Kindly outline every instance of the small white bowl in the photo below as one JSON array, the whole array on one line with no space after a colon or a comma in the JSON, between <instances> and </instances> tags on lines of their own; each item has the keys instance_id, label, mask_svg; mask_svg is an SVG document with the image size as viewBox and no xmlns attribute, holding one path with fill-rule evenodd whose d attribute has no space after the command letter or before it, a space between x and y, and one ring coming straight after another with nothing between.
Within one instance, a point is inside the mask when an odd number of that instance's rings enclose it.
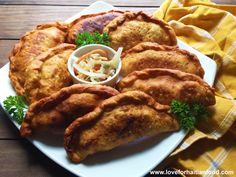
<instances>
[{"instance_id":1,"label":"small white bowl","mask_svg":"<svg viewBox=\"0 0 236 177\"><path fill-rule=\"evenodd\" d=\"M87 53L93 50L98 49L102 49L106 51L107 51L108 55L109 58L113 58L116 52L115 50L107 46L99 44L89 44L91 45L87 45L80 47L73 52L70 56L67 64L68 70L73 79L74 84L80 83L85 84L95 84L104 85L115 86L119 78L119 74L121 69L122 63L120 57L119 60L119 64L117 68L116 69L116 73L111 77L104 81L98 82L89 82L81 79L75 76L74 70L73 67L74 56L78 57L78 58Z\"/></svg>"}]
</instances>

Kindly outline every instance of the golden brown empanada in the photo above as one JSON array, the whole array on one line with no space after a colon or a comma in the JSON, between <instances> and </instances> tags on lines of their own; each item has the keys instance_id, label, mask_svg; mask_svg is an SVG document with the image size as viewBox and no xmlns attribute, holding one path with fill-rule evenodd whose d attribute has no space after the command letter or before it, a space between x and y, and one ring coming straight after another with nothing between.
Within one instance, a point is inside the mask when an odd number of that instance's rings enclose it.
<instances>
[{"instance_id":1,"label":"golden brown empanada","mask_svg":"<svg viewBox=\"0 0 236 177\"><path fill-rule=\"evenodd\" d=\"M98 152L110 150L120 145L128 143L145 136L153 136L165 132L177 131L179 128L178 122L168 113L169 109L169 106L159 104L148 95L140 91L130 91L112 97L104 101L93 111L83 116L78 118L67 127L65 131L64 144L66 150L71 160L76 163L80 162L88 156Z\"/></svg>"},{"instance_id":2,"label":"golden brown empanada","mask_svg":"<svg viewBox=\"0 0 236 177\"><path fill-rule=\"evenodd\" d=\"M67 41L71 43L75 43L76 36L78 33L89 32L93 32L97 31L101 33L102 33L104 27L112 20L125 12L117 10L116 10L109 10L111 11L85 15L82 16L70 23L69 31Z\"/></svg>"},{"instance_id":3,"label":"golden brown empanada","mask_svg":"<svg viewBox=\"0 0 236 177\"><path fill-rule=\"evenodd\" d=\"M153 69L147 69L139 71L135 71L124 78L118 83L118 91L124 92L134 90L140 90L150 95L157 101L162 104L170 104L173 99L181 101L189 102L194 103L200 103L206 106L214 105L215 103L214 89L212 88L198 76L176 70L155 68Z\"/></svg>"},{"instance_id":4,"label":"golden brown empanada","mask_svg":"<svg viewBox=\"0 0 236 177\"><path fill-rule=\"evenodd\" d=\"M13 86L16 91L18 95L24 95L24 88L25 78L27 77L25 73L27 67L35 57L51 48L56 46L59 44L64 42L67 34L67 26L63 24L57 22L57 23L39 25L37 28L30 32L27 32L14 47L9 58L10 62L10 69L9 76Z\"/></svg>"},{"instance_id":5,"label":"golden brown empanada","mask_svg":"<svg viewBox=\"0 0 236 177\"><path fill-rule=\"evenodd\" d=\"M142 12L136 12L138 13L131 12L127 12L113 20L104 28L103 32L104 32L108 33L110 40L110 46L116 50L120 47L124 47L124 51L129 49L141 42L155 42L160 44L171 45L176 45L177 43L176 37L174 32L172 28L166 23L165 22L158 19L153 18Z\"/></svg>"},{"instance_id":6,"label":"golden brown empanada","mask_svg":"<svg viewBox=\"0 0 236 177\"><path fill-rule=\"evenodd\" d=\"M91 111L102 101L110 97L118 94L119 92L113 88L108 86L83 84L77 84L62 89L56 93L48 97L42 99L30 105L28 111L22 124L20 130L21 135L24 137L31 135L33 131L42 130L46 130L51 128L64 127L66 126L76 118L85 114Z\"/></svg>"},{"instance_id":7,"label":"golden brown empanada","mask_svg":"<svg viewBox=\"0 0 236 177\"><path fill-rule=\"evenodd\" d=\"M190 73L195 74L203 78L204 74L204 71L197 57L193 54L185 50L179 48L175 46L172 46L160 45L156 43L146 42L144 42L139 44L127 51L122 54L122 68L121 73L123 77L134 71L143 70L141 69L150 68L160 68L175 69L186 72Z\"/></svg>"},{"instance_id":8,"label":"golden brown empanada","mask_svg":"<svg viewBox=\"0 0 236 177\"><path fill-rule=\"evenodd\" d=\"M76 45L63 43L61 44L38 56L32 61L26 69L26 75L24 87L26 99L31 103L39 100L42 98L49 96L54 93L60 90L61 88L66 87L72 84L72 79L67 69L67 61L72 52L76 49Z\"/></svg>"}]
</instances>

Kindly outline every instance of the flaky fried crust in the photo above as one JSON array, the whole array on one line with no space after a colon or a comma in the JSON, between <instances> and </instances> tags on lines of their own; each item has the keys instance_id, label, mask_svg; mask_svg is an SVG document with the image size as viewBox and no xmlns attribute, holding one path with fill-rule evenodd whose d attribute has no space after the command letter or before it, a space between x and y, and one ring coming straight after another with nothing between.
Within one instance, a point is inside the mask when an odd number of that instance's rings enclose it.
<instances>
[{"instance_id":1,"label":"flaky fried crust","mask_svg":"<svg viewBox=\"0 0 236 177\"><path fill-rule=\"evenodd\" d=\"M77 117L72 117L75 116L82 115L92 110L99 103L103 100L115 95L119 93L116 89L108 86L98 85L80 84L76 84L69 87L64 88L52 95L48 97L42 99L30 105L20 129L21 136L25 137L32 134L33 130L37 129L37 126L53 126L51 127L57 126L58 121L57 118L61 116L64 119L59 121L60 126ZM52 121L41 122L33 119L40 115L46 119L52 119ZM81 99L80 94L84 94L83 99L83 104L87 104L82 106L75 102L80 100ZM91 100L95 102L93 103L89 102L89 95L93 95L96 97ZM62 104L67 101L69 102L65 105ZM33 126L33 121L37 121L35 122ZM72 112L72 106L74 110ZM73 95L75 96L72 100ZM71 98L72 102L69 101ZM61 114L62 115L58 115L58 113ZM78 107L78 110L75 108ZM70 115L71 117L66 116ZM83 110L83 106L85 110ZM55 115L55 111L57 111ZM42 114L46 114L45 116Z\"/></svg>"},{"instance_id":2,"label":"flaky fried crust","mask_svg":"<svg viewBox=\"0 0 236 177\"><path fill-rule=\"evenodd\" d=\"M152 98L143 92L137 91L132 91L120 94L119 94L104 101L92 112L89 113L82 117L77 118L65 131L64 140L64 146L69 156L72 161L78 163L89 155L101 151L106 151L118 146L135 140L145 136L152 136L164 132L174 131L179 129L179 126L176 120L168 113L169 109L169 106L159 104Z\"/></svg>"},{"instance_id":3,"label":"flaky fried crust","mask_svg":"<svg viewBox=\"0 0 236 177\"><path fill-rule=\"evenodd\" d=\"M136 13L132 12L127 12L122 15L121 15L113 20L104 28L104 32L107 32L109 36L121 26L125 23L131 21L135 20L139 21L143 21L148 23L152 23L160 26L165 32L163 35L167 34L169 39L168 42L163 43L163 41L150 41L153 42L157 42L161 44L165 44L167 45L174 46L178 43L177 42L176 36L174 31L167 23L163 21L149 16L141 11ZM128 48L124 47L124 51L132 47L130 47ZM112 38L110 38L111 40L111 47L113 47L112 44ZM129 42L128 39L128 35L127 37L127 41L125 42ZM141 42L149 42L147 41L138 41ZM140 38L139 37L138 35L136 39ZM117 48L117 47L118 46L114 47Z\"/></svg>"},{"instance_id":4,"label":"flaky fried crust","mask_svg":"<svg viewBox=\"0 0 236 177\"><path fill-rule=\"evenodd\" d=\"M42 61L42 62L47 60L56 55L59 53L64 52L62 51L67 50L69 49L74 50L76 49L76 45L73 44L63 43L61 44L60 44L57 46L53 48L51 48L46 52L43 53L37 57L37 60Z\"/></svg>"},{"instance_id":5,"label":"flaky fried crust","mask_svg":"<svg viewBox=\"0 0 236 177\"><path fill-rule=\"evenodd\" d=\"M67 40L70 43L75 43L76 36L78 32L86 32L84 31L92 32L99 31L97 32L102 32L104 27L105 26L112 20L118 16L124 13L124 11L116 10L109 10L111 11L97 13L93 14L84 15L76 19L69 24L69 30ZM93 27L93 23L97 24ZM97 21L101 20L101 22L100 23Z\"/></svg>"},{"instance_id":6,"label":"flaky fried crust","mask_svg":"<svg viewBox=\"0 0 236 177\"><path fill-rule=\"evenodd\" d=\"M76 46L72 44L63 43L47 51L36 57L26 69L26 73L27 77L25 80L24 89L26 98L29 103L32 103L41 99L48 96L64 87L70 86L72 83L72 79L67 69L67 61L70 55L76 48ZM49 70L44 71L46 62L51 59L54 61L50 63L47 63L46 67L51 69Z\"/></svg>"},{"instance_id":7,"label":"flaky fried crust","mask_svg":"<svg viewBox=\"0 0 236 177\"><path fill-rule=\"evenodd\" d=\"M31 59L29 56L25 55L23 59L21 57L19 60L25 60L21 62L25 62L25 64L21 64L24 66L18 66L20 64L15 64L16 60L18 60L17 54L20 54L23 48L26 47L25 44L30 38L33 34L40 31L41 30L45 30L45 29L54 27L60 30L62 34L63 38L61 41L60 38L56 39L58 40L53 42L57 43L61 43L64 42L66 36L67 30L67 24L57 22L55 23L45 24L39 25L33 30L30 32L28 32L20 38L19 42L16 44L15 45L11 52L9 57L10 63L10 69L9 76L13 86L17 93L17 94L22 95L24 95L23 81L21 80L25 80L20 78L21 77L25 78L22 75L23 71L24 73L25 68L29 63ZM31 47L32 51L33 49L33 47L31 46L27 46L28 48ZM37 43L33 44L36 45L40 45ZM40 51L36 52L40 54L41 51L39 52ZM20 62L22 61L18 61L18 63ZM27 52L30 52L30 48L29 51ZM35 55L36 56L39 54Z\"/></svg>"},{"instance_id":8,"label":"flaky fried crust","mask_svg":"<svg viewBox=\"0 0 236 177\"><path fill-rule=\"evenodd\" d=\"M155 68L153 69L146 69L139 71L133 72L121 80L118 84L118 90L122 92L133 90L140 90L150 95L157 101L163 104L169 104L174 99L182 101L191 102L195 102L200 103L207 106L216 104L215 103L214 88L211 87L204 81L199 77L193 74L186 73L181 71L168 69Z\"/></svg>"},{"instance_id":9,"label":"flaky fried crust","mask_svg":"<svg viewBox=\"0 0 236 177\"><path fill-rule=\"evenodd\" d=\"M18 43L16 43L11 52L9 56L9 60L12 61L14 56L18 53L19 53L24 44L24 41L25 43L27 37L37 31L40 30L52 27L55 27L65 32L67 31L67 25L65 24L62 25L61 23L57 22L55 23L47 24L43 24L39 25L33 30L29 32L26 32L20 39Z\"/></svg>"},{"instance_id":10,"label":"flaky fried crust","mask_svg":"<svg viewBox=\"0 0 236 177\"><path fill-rule=\"evenodd\" d=\"M145 51L151 50L158 51L163 51L161 57L163 60L167 60L167 58L165 58L165 53L168 54L168 58L169 57L171 53L167 53L170 52L172 52L172 57L173 59L171 60L176 60L176 64L174 66L170 65L163 66L163 67L167 67L169 69L177 69L194 74L195 74L203 78L204 74L204 71L200 64L199 60L196 55L193 54L176 46L159 45L158 43L148 42L143 42L138 44L132 48L122 53L122 57L121 55L123 66L122 71L121 71L123 76L125 76L131 72L126 71L126 67L125 62L128 62L127 67L131 67L129 57L127 60L126 57L128 57L130 55L144 52ZM192 63L190 64L196 66L190 70L189 67L183 67L186 68L185 70L180 67L178 69L178 63L179 63L178 59L175 59L176 54L180 54L184 56L187 61L184 62L188 63ZM156 67L155 64L150 67L151 68ZM162 68L162 66L158 66L158 68ZM137 60L136 64L139 62L138 59ZM169 61L164 61L164 63L167 62ZM156 66L158 62L157 60L156 64ZM145 55L142 57L145 58ZM176 68L171 68L171 67L175 67ZM141 54L139 56L141 57ZM144 69L146 68L141 68Z\"/></svg>"}]
</instances>

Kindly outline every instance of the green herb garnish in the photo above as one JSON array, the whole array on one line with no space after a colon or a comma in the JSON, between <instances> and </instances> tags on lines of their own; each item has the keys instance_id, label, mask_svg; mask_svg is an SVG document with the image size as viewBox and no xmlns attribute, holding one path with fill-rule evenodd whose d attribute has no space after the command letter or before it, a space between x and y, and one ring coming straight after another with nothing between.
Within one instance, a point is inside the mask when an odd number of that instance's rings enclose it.
<instances>
[{"instance_id":1,"label":"green herb garnish","mask_svg":"<svg viewBox=\"0 0 236 177\"><path fill-rule=\"evenodd\" d=\"M180 124L181 127L185 130L190 130L194 128L197 122L200 118L207 118L208 114L208 111L206 107L200 104L196 103L187 103L175 100L174 99L171 103L171 112L175 115L176 115L179 120Z\"/></svg>"},{"instance_id":2,"label":"green herb garnish","mask_svg":"<svg viewBox=\"0 0 236 177\"><path fill-rule=\"evenodd\" d=\"M104 64L103 68L106 70L108 70L110 66L111 65L105 64Z\"/></svg>"},{"instance_id":3,"label":"green herb garnish","mask_svg":"<svg viewBox=\"0 0 236 177\"><path fill-rule=\"evenodd\" d=\"M108 46L109 46L109 37L107 33L100 34L100 33L96 31L97 32L92 33L88 32L79 33L77 34L75 42L77 46L78 47L89 44L102 44Z\"/></svg>"},{"instance_id":4,"label":"green herb garnish","mask_svg":"<svg viewBox=\"0 0 236 177\"><path fill-rule=\"evenodd\" d=\"M27 106L25 102L25 100L23 96L10 96L5 99L7 100L4 100L3 105L4 103L4 107L7 111L18 124L21 124L23 121L25 115L26 109L27 111Z\"/></svg>"}]
</instances>

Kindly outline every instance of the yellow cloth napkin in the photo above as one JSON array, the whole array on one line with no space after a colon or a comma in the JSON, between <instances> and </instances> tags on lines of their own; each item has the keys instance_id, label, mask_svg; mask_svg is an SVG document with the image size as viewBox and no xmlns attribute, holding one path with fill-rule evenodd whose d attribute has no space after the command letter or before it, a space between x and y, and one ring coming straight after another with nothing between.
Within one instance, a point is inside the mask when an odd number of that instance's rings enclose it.
<instances>
[{"instance_id":1,"label":"yellow cloth napkin","mask_svg":"<svg viewBox=\"0 0 236 177\"><path fill-rule=\"evenodd\" d=\"M236 159L236 149L235 145L236 141L236 121L235 123L236 115L236 30L236 6L230 5L219 5L207 0L166 0L154 14L154 17L160 18L169 23L176 33L177 37L199 51L213 59L217 63L218 69L217 75L214 86L216 91L216 105L211 108L211 115L207 122L201 122L194 131L188 134L187 136L177 149L172 153L170 158L175 157L176 161L171 164L173 166L180 169L199 170L234 170L234 174L236 177L236 166L234 162Z\"/></svg>"}]
</instances>

